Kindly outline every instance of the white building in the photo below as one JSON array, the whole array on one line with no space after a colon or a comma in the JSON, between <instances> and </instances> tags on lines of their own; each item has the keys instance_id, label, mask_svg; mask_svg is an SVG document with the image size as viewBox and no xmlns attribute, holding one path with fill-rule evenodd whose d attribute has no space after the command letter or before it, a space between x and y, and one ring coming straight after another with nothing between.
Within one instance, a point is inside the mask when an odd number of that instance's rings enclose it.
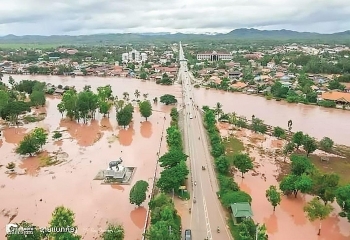
<instances>
[{"instance_id":1,"label":"white building","mask_svg":"<svg viewBox=\"0 0 350 240\"><path fill-rule=\"evenodd\" d=\"M213 61L226 60L230 60L232 59L232 55L228 53L219 53L215 51L211 52L209 52L201 53L197 54L197 60L204 60Z\"/></svg>"},{"instance_id":2,"label":"white building","mask_svg":"<svg viewBox=\"0 0 350 240\"><path fill-rule=\"evenodd\" d=\"M141 53L138 51L133 49L133 50L127 53L123 53L122 56L122 61L123 63L132 62L136 62L140 63L141 62L145 62L147 59L147 54L145 53Z\"/></svg>"}]
</instances>

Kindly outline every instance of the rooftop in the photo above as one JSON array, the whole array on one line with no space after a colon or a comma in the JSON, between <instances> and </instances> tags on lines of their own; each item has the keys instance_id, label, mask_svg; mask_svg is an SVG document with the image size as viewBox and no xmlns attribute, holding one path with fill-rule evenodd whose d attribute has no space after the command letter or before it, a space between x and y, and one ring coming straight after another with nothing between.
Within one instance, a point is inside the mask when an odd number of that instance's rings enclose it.
<instances>
[{"instance_id":1,"label":"rooftop","mask_svg":"<svg viewBox=\"0 0 350 240\"><path fill-rule=\"evenodd\" d=\"M237 218L242 217L252 217L253 215L253 213L250 204L247 202L240 202L242 203L237 203L231 204L231 208L233 216Z\"/></svg>"}]
</instances>

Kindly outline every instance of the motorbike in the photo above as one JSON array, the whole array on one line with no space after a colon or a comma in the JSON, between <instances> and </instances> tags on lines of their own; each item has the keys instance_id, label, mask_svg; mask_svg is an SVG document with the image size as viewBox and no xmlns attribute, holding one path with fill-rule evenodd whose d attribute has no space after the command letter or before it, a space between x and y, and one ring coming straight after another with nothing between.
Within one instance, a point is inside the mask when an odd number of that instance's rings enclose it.
<instances>
[{"instance_id":1,"label":"motorbike","mask_svg":"<svg viewBox=\"0 0 350 240\"><path fill-rule=\"evenodd\" d=\"M218 226L217 231L217 233L220 233L220 230Z\"/></svg>"},{"instance_id":2,"label":"motorbike","mask_svg":"<svg viewBox=\"0 0 350 240\"><path fill-rule=\"evenodd\" d=\"M196 199L194 197L193 202L196 203Z\"/></svg>"},{"instance_id":3,"label":"motorbike","mask_svg":"<svg viewBox=\"0 0 350 240\"><path fill-rule=\"evenodd\" d=\"M189 208L189 213L191 213L191 208Z\"/></svg>"},{"instance_id":4,"label":"motorbike","mask_svg":"<svg viewBox=\"0 0 350 240\"><path fill-rule=\"evenodd\" d=\"M206 170L205 166L202 166L202 170Z\"/></svg>"}]
</instances>

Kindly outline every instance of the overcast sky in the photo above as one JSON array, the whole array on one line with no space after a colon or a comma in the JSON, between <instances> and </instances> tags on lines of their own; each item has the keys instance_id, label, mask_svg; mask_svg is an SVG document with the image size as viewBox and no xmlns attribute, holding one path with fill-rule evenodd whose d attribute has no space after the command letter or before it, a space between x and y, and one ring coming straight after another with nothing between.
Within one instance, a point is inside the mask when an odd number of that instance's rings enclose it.
<instances>
[{"instance_id":1,"label":"overcast sky","mask_svg":"<svg viewBox=\"0 0 350 240\"><path fill-rule=\"evenodd\" d=\"M185 33L228 32L237 28L280 29L326 33L330 33L348 30L350 29L350 0L12 0L8 1L0 0L0 35L12 34L19 35L59 35L63 34L74 35L102 33L134 32L138 33L145 32L181 32Z\"/></svg>"}]
</instances>

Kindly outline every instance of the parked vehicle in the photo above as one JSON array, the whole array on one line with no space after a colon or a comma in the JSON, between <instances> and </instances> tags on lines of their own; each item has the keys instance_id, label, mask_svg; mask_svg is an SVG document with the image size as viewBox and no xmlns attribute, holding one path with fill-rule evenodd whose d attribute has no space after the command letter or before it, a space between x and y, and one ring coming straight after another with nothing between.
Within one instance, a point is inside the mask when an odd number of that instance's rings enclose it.
<instances>
[{"instance_id":1,"label":"parked vehicle","mask_svg":"<svg viewBox=\"0 0 350 240\"><path fill-rule=\"evenodd\" d=\"M185 240L192 240L192 236L191 231L190 229L186 229L185 232Z\"/></svg>"}]
</instances>

